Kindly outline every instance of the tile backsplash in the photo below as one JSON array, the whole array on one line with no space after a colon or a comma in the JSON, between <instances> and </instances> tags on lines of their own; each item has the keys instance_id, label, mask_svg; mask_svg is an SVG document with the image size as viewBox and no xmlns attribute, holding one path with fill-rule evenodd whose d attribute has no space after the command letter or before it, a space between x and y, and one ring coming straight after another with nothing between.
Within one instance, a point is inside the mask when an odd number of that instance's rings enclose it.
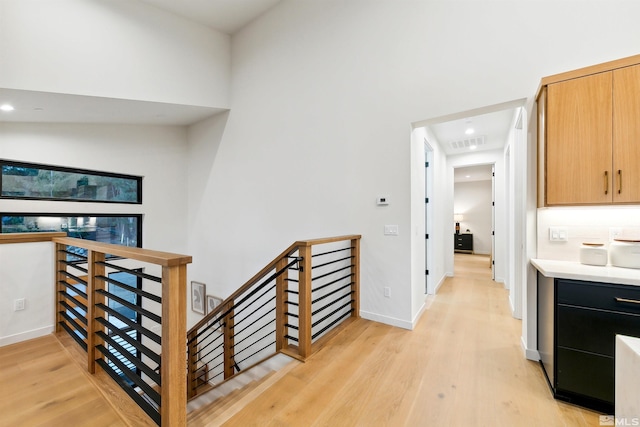
<instances>
[{"instance_id":1,"label":"tile backsplash","mask_svg":"<svg viewBox=\"0 0 640 427\"><path fill-rule=\"evenodd\" d=\"M581 207L539 208L537 214L537 258L542 259L570 261L579 261L579 249L583 243L603 243L608 248L613 236L625 237L632 239L640 239L640 206L634 205L629 206L603 207L605 206ZM567 241L550 241L550 227L559 227L567 231Z\"/></svg>"}]
</instances>

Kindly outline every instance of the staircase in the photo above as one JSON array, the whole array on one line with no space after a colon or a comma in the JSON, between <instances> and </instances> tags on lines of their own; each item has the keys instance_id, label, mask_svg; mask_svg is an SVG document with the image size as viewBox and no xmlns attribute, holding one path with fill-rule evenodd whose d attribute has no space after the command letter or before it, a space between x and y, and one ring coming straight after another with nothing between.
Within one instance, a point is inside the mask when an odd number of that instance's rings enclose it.
<instances>
[{"instance_id":1,"label":"staircase","mask_svg":"<svg viewBox=\"0 0 640 427\"><path fill-rule=\"evenodd\" d=\"M285 375L300 362L283 354L278 354L273 357L253 367L238 374L231 379L215 386L210 390L189 401L187 405L187 422L189 426L218 426L223 424L234 415L248 403L264 392L273 384Z\"/></svg>"},{"instance_id":2,"label":"staircase","mask_svg":"<svg viewBox=\"0 0 640 427\"><path fill-rule=\"evenodd\" d=\"M187 289L187 266L192 260L191 256L65 237L66 233L42 233L0 234L0 244L23 244L51 242L56 261L52 280L55 291L56 335L78 351L79 362L111 403L135 426L185 426L188 418L190 425L219 425L244 406L246 402L266 391L286 372L318 351L334 336L359 317L360 234L299 241L295 242L188 331L186 327ZM123 297L123 291L135 294L134 301ZM124 281L119 274L135 277L133 282Z\"/></svg>"}]
</instances>

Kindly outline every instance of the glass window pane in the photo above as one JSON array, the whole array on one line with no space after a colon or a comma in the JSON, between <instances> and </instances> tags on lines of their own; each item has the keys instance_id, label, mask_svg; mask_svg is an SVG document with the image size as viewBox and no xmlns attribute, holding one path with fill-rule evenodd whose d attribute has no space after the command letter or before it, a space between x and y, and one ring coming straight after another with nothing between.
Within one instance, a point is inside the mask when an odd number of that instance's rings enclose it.
<instances>
[{"instance_id":1,"label":"glass window pane","mask_svg":"<svg viewBox=\"0 0 640 427\"><path fill-rule=\"evenodd\" d=\"M66 232L71 237L133 247L141 247L141 241L142 219L141 215L88 215L66 214L59 216L52 214L45 214L1 213L2 218L1 233L41 232Z\"/></svg>"},{"instance_id":2,"label":"glass window pane","mask_svg":"<svg viewBox=\"0 0 640 427\"><path fill-rule=\"evenodd\" d=\"M2 167L2 176L0 177L2 190L0 198L19 198L76 201L93 201L119 203L133 203L140 204L142 200L141 193L141 177L57 167L42 165L26 164L4 160L0 160Z\"/></svg>"}]
</instances>

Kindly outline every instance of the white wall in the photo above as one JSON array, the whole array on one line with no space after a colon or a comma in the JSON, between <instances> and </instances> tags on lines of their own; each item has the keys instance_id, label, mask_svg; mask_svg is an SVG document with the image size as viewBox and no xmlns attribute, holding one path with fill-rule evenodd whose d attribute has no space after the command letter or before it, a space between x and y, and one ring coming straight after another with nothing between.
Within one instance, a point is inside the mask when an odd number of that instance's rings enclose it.
<instances>
[{"instance_id":1,"label":"white wall","mask_svg":"<svg viewBox=\"0 0 640 427\"><path fill-rule=\"evenodd\" d=\"M573 2L408 2L355 0L318 2L286 1L232 38L232 109L217 156L217 172L230 186L215 188L200 207L218 223L210 229L212 244L202 256L211 259L220 253L223 270L238 269L232 282L238 282L295 238L356 232L363 234L362 305L363 315L393 324L411 325L415 295L408 289L418 289L424 279L413 273L410 237L416 230L410 215L411 154L407 123L533 95L542 76L637 53L636 39L640 33L631 16L640 9L634 2L582 2L579 15ZM383 224L399 224L400 237L382 236ZM389 194L392 204L383 210L373 204L377 194ZM391 286L392 298L383 298L382 287ZM602 26L596 35L591 29L594 19ZM482 31L466 32L481 21ZM299 214L298 208L312 211L307 215ZM235 261L243 253L245 261Z\"/></svg>"},{"instance_id":2,"label":"white wall","mask_svg":"<svg viewBox=\"0 0 640 427\"><path fill-rule=\"evenodd\" d=\"M189 199L190 218L209 219L202 231L190 225L189 236L202 235L208 243L188 246L197 263L207 263L198 271L213 270L224 297L294 240L347 233L362 233L362 315L408 328L413 324L415 293L411 240L418 218L411 213L411 171L412 157L410 123L533 95L541 77L638 53L640 3L632 0L565 2L541 0L505 1L313 1L286 0L233 37L229 105L232 109L224 126L211 130L201 129L189 141L189 159L211 158L209 143L218 146L197 200ZM219 34L131 1L14 0L0 2L0 51L3 55L0 70L0 87L43 90L220 107L224 55L219 54ZM452 170L442 177L444 185L442 203L452 203ZM436 224L448 236L439 245L452 247L450 215ZM393 202L385 209L375 206L375 196L387 193ZM399 224L400 236L383 236L384 224ZM25 160L40 159L37 144L33 155L24 153ZM445 271L453 271L453 254L445 262ZM391 287L391 298L383 297L383 287Z\"/></svg>"},{"instance_id":3,"label":"white wall","mask_svg":"<svg viewBox=\"0 0 640 427\"><path fill-rule=\"evenodd\" d=\"M460 233L466 233L468 228L473 235L473 244L474 254L491 254L492 209L492 181L483 181L459 182L454 183L454 213L459 213L463 214L463 219L460 223Z\"/></svg>"},{"instance_id":4,"label":"white wall","mask_svg":"<svg viewBox=\"0 0 640 427\"><path fill-rule=\"evenodd\" d=\"M227 107L229 103L230 43L229 36L168 13L138 1L120 0L1 0L0 5L0 87L5 88L129 99L214 107Z\"/></svg>"},{"instance_id":5,"label":"white wall","mask_svg":"<svg viewBox=\"0 0 640 427\"><path fill-rule=\"evenodd\" d=\"M412 278L411 286L412 292L412 326L414 326L424 308L425 296L425 233L429 233L430 247L428 268L429 272L429 284L428 293L433 295L442 284L446 277L453 275L453 269L447 270L446 264L447 258L443 255L453 250L452 239L445 238L453 233L453 229L443 228L444 220L452 210L451 204L447 204L448 198L445 187L440 184L441 177L446 174L446 156L439 146L435 137L428 128L418 127L412 131L411 196L412 234L411 238ZM431 150L430 172L431 176L429 199L430 213L428 230L425 223L425 140Z\"/></svg>"},{"instance_id":6,"label":"white wall","mask_svg":"<svg viewBox=\"0 0 640 427\"><path fill-rule=\"evenodd\" d=\"M54 252L52 243L24 243L20 244L0 244L0 346L6 345L48 334L53 330L55 298L54 293L55 287L53 282L54 274ZM13 311L13 301L19 298L25 298L25 309L21 311Z\"/></svg>"},{"instance_id":7,"label":"white wall","mask_svg":"<svg viewBox=\"0 0 640 427\"><path fill-rule=\"evenodd\" d=\"M120 213L143 214L143 247L177 253L188 253L187 234L187 130L183 127L13 123L0 123L0 158L14 160L143 176L143 203L139 205L80 202L17 200L1 200L0 212L91 213ZM45 332L53 323L53 255L40 245L0 245L0 296L0 341L7 335L24 333L36 329ZM13 313L13 299L27 297L25 312ZM29 322L14 324L15 319L29 319Z\"/></svg>"}]
</instances>

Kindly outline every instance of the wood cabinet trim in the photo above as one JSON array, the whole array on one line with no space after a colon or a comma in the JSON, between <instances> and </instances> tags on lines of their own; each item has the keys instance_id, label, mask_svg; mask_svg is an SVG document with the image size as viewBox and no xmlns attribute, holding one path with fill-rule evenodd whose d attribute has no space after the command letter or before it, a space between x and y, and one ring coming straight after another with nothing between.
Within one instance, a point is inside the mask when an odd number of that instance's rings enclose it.
<instances>
[{"instance_id":1,"label":"wood cabinet trim","mask_svg":"<svg viewBox=\"0 0 640 427\"><path fill-rule=\"evenodd\" d=\"M572 79L583 77L594 74L606 72L621 68L627 67L640 64L640 54L632 56L585 67L578 69L543 77L537 90L535 99L538 100L543 87L544 87L550 84Z\"/></svg>"}]
</instances>

